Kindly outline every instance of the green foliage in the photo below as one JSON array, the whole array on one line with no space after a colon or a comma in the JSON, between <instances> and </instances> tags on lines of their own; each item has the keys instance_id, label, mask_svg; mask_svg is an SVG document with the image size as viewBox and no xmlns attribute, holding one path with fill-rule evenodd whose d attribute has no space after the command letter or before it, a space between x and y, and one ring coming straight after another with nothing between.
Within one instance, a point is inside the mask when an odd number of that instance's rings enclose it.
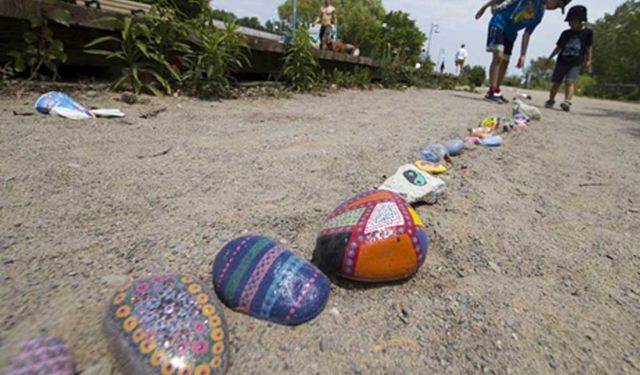
<instances>
[{"instance_id":1,"label":"green foliage","mask_svg":"<svg viewBox=\"0 0 640 375\"><path fill-rule=\"evenodd\" d=\"M385 15L385 10L380 0L342 0L332 2L337 9L338 21L338 25L340 32L340 36L343 40L356 46L360 49L363 56L371 56L375 53L382 55L386 47L385 43L380 41L380 37L383 32L382 26ZM318 7L316 13L320 12Z\"/></svg>"},{"instance_id":2,"label":"green foliage","mask_svg":"<svg viewBox=\"0 0 640 375\"><path fill-rule=\"evenodd\" d=\"M188 93L195 96L204 97L226 96L231 91L231 77L230 73L238 70L244 65L249 63L247 56L249 49L245 39L236 31L238 26L228 22L225 29L221 31L201 30L197 34L196 48L189 50L184 59L185 72L182 78L185 83Z\"/></svg>"},{"instance_id":3,"label":"green foliage","mask_svg":"<svg viewBox=\"0 0 640 375\"><path fill-rule=\"evenodd\" d=\"M224 30L218 30L212 25L213 13L207 2L196 0L184 1L175 6L174 0L159 0L148 13L109 20L121 23L121 34L119 38L109 36L96 39L85 47L89 48L108 43L107 47L118 46L114 49L87 49L87 53L101 55L109 59L118 59L126 65L120 77L113 83L112 88L117 91L128 85L136 94L146 90L156 95L170 94L177 88L183 88L188 94L203 97L227 97L231 90L231 74L247 63L249 50L245 38L236 32L237 26L228 23Z\"/></svg>"},{"instance_id":4,"label":"green foliage","mask_svg":"<svg viewBox=\"0 0 640 375\"><path fill-rule=\"evenodd\" d=\"M387 49L403 60L412 63L418 60L421 48L426 40L426 36L420 30L416 25L414 20L410 19L409 14L401 11L391 11L384 16L382 29L376 43L380 53ZM380 50L381 47L385 49Z\"/></svg>"},{"instance_id":5,"label":"green foliage","mask_svg":"<svg viewBox=\"0 0 640 375\"><path fill-rule=\"evenodd\" d=\"M53 32L50 27L50 22L60 24L68 27L72 21L70 12L63 8L56 7L44 9L33 9L29 11L28 16L30 23L30 30L23 34L23 38L27 46L23 51L10 51L7 55L13 59L13 71L20 73L29 69L29 79L39 78L40 79L46 79L50 77L55 80L59 78L58 69L59 65L67 61L67 56L64 50L64 45L62 41L54 38ZM49 0L44 2L53 6L53 1ZM48 75L43 69L47 69Z\"/></svg>"},{"instance_id":6,"label":"green foliage","mask_svg":"<svg viewBox=\"0 0 640 375\"><path fill-rule=\"evenodd\" d=\"M613 14L607 14L592 25L594 32L593 65L593 72L597 81L604 84L613 84L617 83L628 84L638 84L640 80L640 41L640 1L634 0L628 0L617 8Z\"/></svg>"},{"instance_id":7,"label":"green foliage","mask_svg":"<svg viewBox=\"0 0 640 375\"><path fill-rule=\"evenodd\" d=\"M302 24L312 24L320 12L319 11L323 3L323 0L297 0L297 15L298 21ZM290 21L292 17L293 1L291 0L286 0L283 4L278 7L278 13L281 20Z\"/></svg>"},{"instance_id":8,"label":"green foliage","mask_svg":"<svg viewBox=\"0 0 640 375\"><path fill-rule=\"evenodd\" d=\"M123 18L112 18L108 20L117 24L121 30L120 38L109 36L98 38L84 47L89 48L109 42L119 44L120 48L115 50L86 49L86 53L103 56L108 59L116 59L126 64L121 75L112 85L113 90L120 90L127 84L137 95L144 89L158 96L172 93L171 85L166 77L165 73L169 71L175 80L180 78L178 74L156 47L157 41L151 27L156 22L154 13L144 15L130 16Z\"/></svg>"},{"instance_id":9,"label":"green foliage","mask_svg":"<svg viewBox=\"0 0 640 375\"><path fill-rule=\"evenodd\" d=\"M314 88L318 80L318 74L319 66L316 55L315 48L311 41L308 29L301 27L296 29L294 41L288 48L284 63L283 71L283 75L288 84L293 90L301 92L309 92Z\"/></svg>"},{"instance_id":10,"label":"green foliage","mask_svg":"<svg viewBox=\"0 0 640 375\"><path fill-rule=\"evenodd\" d=\"M581 74L576 81L576 94L582 96L598 96L598 85L596 80L592 77L585 74Z\"/></svg>"},{"instance_id":11,"label":"green foliage","mask_svg":"<svg viewBox=\"0 0 640 375\"><path fill-rule=\"evenodd\" d=\"M475 87L481 86L485 83L486 79L486 71L484 67L476 65L472 67L467 65L463 67L461 76L467 79L469 83Z\"/></svg>"},{"instance_id":12,"label":"green foliage","mask_svg":"<svg viewBox=\"0 0 640 375\"><path fill-rule=\"evenodd\" d=\"M508 75L510 76L506 76L503 82L504 86L518 87L522 87L523 85L523 80L521 76L515 75Z\"/></svg>"},{"instance_id":13,"label":"green foliage","mask_svg":"<svg viewBox=\"0 0 640 375\"><path fill-rule=\"evenodd\" d=\"M541 57L530 61L530 63L526 70L526 75L531 77L528 83L529 88L543 90L548 90L550 87L550 81L553 73L554 65L547 63L547 57Z\"/></svg>"},{"instance_id":14,"label":"green foliage","mask_svg":"<svg viewBox=\"0 0 640 375\"><path fill-rule=\"evenodd\" d=\"M329 82L336 85L340 87L349 88L364 88L371 83L371 73L368 68L364 68L356 67L353 72L346 71L342 71L336 68L331 74L326 76Z\"/></svg>"}]
</instances>

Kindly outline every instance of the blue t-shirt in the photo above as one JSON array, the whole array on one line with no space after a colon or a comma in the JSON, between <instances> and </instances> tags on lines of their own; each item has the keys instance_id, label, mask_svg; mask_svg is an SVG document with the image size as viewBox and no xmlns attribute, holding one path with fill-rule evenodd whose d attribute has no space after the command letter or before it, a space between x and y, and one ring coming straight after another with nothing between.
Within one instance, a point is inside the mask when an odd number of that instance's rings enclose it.
<instances>
[{"instance_id":1,"label":"blue t-shirt","mask_svg":"<svg viewBox=\"0 0 640 375\"><path fill-rule=\"evenodd\" d=\"M490 22L491 25L503 31L513 42L517 37L518 31L524 29L530 34L533 32L544 16L546 8L544 0L505 0L503 3L496 6L496 10Z\"/></svg>"}]
</instances>

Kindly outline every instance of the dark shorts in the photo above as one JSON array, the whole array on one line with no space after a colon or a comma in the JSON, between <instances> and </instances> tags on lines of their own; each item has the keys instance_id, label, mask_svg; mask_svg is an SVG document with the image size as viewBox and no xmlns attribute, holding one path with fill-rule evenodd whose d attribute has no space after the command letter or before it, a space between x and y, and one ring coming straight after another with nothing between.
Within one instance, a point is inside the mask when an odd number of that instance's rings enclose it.
<instances>
[{"instance_id":1,"label":"dark shorts","mask_svg":"<svg viewBox=\"0 0 640 375\"><path fill-rule=\"evenodd\" d=\"M556 64L553 74L552 79L553 83L559 84L565 81L575 82L581 71L581 65L572 65L560 62Z\"/></svg>"},{"instance_id":2,"label":"dark shorts","mask_svg":"<svg viewBox=\"0 0 640 375\"><path fill-rule=\"evenodd\" d=\"M492 52L495 50L500 50L504 52L505 58L509 58L512 53L515 41L510 39L504 31L490 24L488 29L487 46L486 48L487 52Z\"/></svg>"},{"instance_id":3,"label":"dark shorts","mask_svg":"<svg viewBox=\"0 0 640 375\"><path fill-rule=\"evenodd\" d=\"M329 38L330 40L332 29L331 25L322 25L320 29L319 36L320 41L322 44L323 39L325 36Z\"/></svg>"}]
</instances>

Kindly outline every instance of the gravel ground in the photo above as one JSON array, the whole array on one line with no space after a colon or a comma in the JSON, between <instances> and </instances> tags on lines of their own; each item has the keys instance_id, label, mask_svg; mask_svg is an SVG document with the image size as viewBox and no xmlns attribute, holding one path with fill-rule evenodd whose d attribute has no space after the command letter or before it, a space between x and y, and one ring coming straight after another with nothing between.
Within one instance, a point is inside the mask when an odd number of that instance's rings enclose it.
<instances>
[{"instance_id":1,"label":"gravel ground","mask_svg":"<svg viewBox=\"0 0 640 375\"><path fill-rule=\"evenodd\" d=\"M113 289L125 280L160 272L191 273L210 283L210 267L215 254L231 238L248 233L264 234L284 242L309 260L323 219L341 200L380 184L403 163L413 162L421 145L458 136L485 116L508 113L509 107L483 102L479 94L411 89L404 91L344 91L324 96L297 96L290 100L258 99L206 102L184 98L152 98L149 104L131 106L114 100L114 93L73 94L82 104L121 108L128 116L124 119L75 122L53 117L13 115L30 110L37 95L0 96L0 367L6 364L18 340L44 331L70 342L80 372L97 362L112 362L101 328L101 317ZM640 105L577 98L571 114L543 109L543 120L508 138L500 149L474 149L455 159L446 177L448 195L436 205L417 208L428 229L432 245L425 265L413 279L397 284L334 286L326 311L310 323L294 328L282 327L225 310L231 333L233 374L304 374L549 373L640 373ZM167 110L145 120L139 115L158 108ZM532 103L542 105L546 94L537 92Z\"/></svg>"}]
</instances>

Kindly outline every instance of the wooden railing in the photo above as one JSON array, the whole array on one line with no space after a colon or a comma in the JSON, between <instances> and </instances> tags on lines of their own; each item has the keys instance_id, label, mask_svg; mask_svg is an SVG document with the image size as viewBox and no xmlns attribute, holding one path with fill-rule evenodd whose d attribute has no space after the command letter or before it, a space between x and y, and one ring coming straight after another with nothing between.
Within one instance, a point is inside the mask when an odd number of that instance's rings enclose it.
<instances>
[{"instance_id":1,"label":"wooden railing","mask_svg":"<svg viewBox=\"0 0 640 375\"><path fill-rule=\"evenodd\" d=\"M125 0L76 0L76 5L82 5L99 9L105 11L113 12L118 13L128 13L145 12L151 10L151 5L143 3L133 1Z\"/></svg>"}]
</instances>

